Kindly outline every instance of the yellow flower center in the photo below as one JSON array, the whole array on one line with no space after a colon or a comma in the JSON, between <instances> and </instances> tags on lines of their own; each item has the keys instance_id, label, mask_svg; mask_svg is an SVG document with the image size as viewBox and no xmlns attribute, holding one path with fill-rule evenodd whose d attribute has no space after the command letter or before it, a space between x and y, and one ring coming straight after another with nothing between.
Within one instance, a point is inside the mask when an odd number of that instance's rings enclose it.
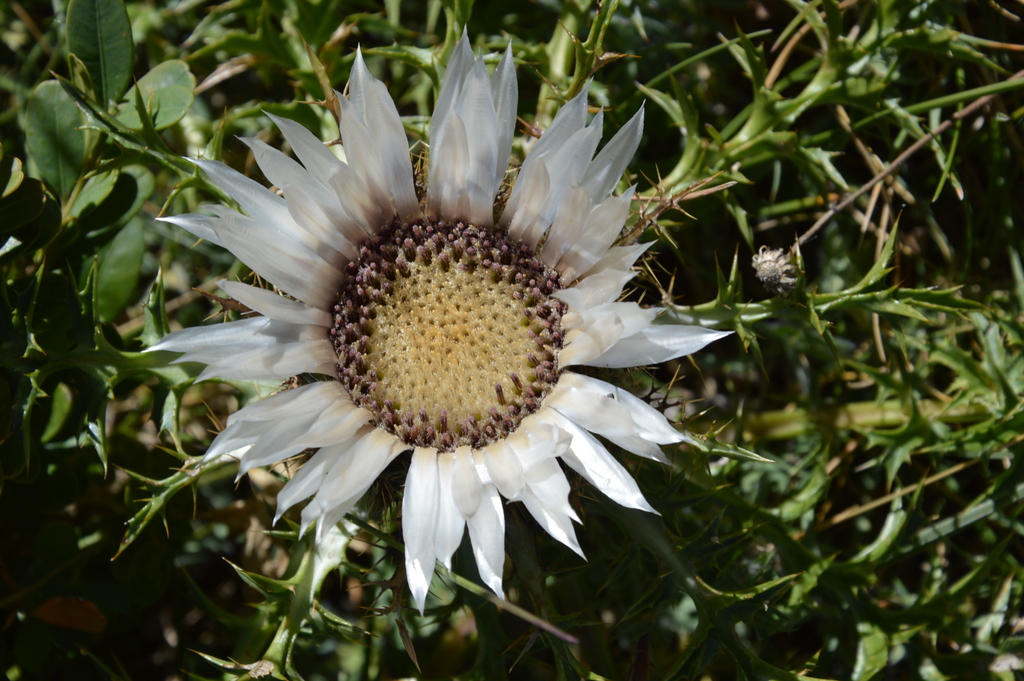
<instances>
[{"instance_id":1,"label":"yellow flower center","mask_svg":"<svg viewBox=\"0 0 1024 681\"><path fill-rule=\"evenodd\" d=\"M556 356L563 340L559 322L565 306L549 295L559 288L557 273L541 263L526 246L511 241L503 235L462 223L427 222L393 225L363 245L359 259L349 265L347 280L334 307L335 325L331 332L339 362L339 376L356 402L375 414L379 424L411 444L449 450L464 443L478 448L513 431L523 417L534 411L557 379Z\"/></svg>"}]
</instances>

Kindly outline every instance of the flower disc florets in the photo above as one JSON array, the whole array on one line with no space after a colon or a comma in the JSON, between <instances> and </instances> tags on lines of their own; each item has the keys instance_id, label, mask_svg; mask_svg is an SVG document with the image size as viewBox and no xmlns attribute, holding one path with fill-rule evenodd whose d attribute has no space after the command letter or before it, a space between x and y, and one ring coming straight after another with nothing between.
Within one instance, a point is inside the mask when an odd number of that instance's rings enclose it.
<instances>
[{"instance_id":1,"label":"flower disc florets","mask_svg":"<svg viewBox=\"0 0 1024 681\"><path fill-rule=\"evenodd\" d=\"M358 258L347 265L345 280L332 309L333 323L330 334L338 360L338 375L356 404L369 410L381 426L410 444L450 451L461 444L479 448L514 431L523 417L536 411L558 378L557 353L564 341L560 321L566 305L550 295L560 288L558 273L541 262L527 245L508 238L504 233L467 224L425 219L410 223L396 222L362 244Z\"/></svg>"}]
</instances>

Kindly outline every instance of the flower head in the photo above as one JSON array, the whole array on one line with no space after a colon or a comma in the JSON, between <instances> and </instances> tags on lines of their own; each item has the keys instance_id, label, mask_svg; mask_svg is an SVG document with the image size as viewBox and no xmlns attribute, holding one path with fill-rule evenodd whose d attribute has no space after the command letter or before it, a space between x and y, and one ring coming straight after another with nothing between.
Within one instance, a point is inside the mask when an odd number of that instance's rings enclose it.
<instances>
[{"instance_id":1,"label":"flower head","mask_svg":"<svg viewBox=\"0 0 1024 681\"><path fill-rule=\"evenodd\" d=\"M298 157L298 162L258 140L245 139L262 171L282 196L218 162L194 161L241 208L163 218L228 249L278 292L226 280L220 287L258 314L236 321L173 332L152 349L184 353L176 360L206 363L200 378L285 379L302 373L318 379L250 404L231 415L206 456L240 456L240 473L316 449L278 495L278 515L305 500L300 522L321 535L350 511L389 463L411 451L402 505L407 577L414 601L422 610L436 559L447 566L467 527L481 577L496 594L502 595L505 500L521 502L546 532L581 555L562 461L620 505L653 511L636 484L596 435L640 456L665 461L660 446L685 440L660 412L619 387L573 371L573 366L627 367L661 362L690 353L726 334L700 327L655 324L659 310L617 300L646 244L613 246L626 218L633 191L610 196L640 141L644 113L641 109L595 156L601 137L602 114L588 120L586 90L565 104L528 154L500 213L494 200L506 179L516 117L517 83L510 49L491 74L462 37L448 64L430 124L429 178L425 198L417 198L408 143L399 115L384 85L371 75L357 52L346 97L339 94L344 163L308 130L291 120L271 116Z\"/></svg>"}]
</instances>

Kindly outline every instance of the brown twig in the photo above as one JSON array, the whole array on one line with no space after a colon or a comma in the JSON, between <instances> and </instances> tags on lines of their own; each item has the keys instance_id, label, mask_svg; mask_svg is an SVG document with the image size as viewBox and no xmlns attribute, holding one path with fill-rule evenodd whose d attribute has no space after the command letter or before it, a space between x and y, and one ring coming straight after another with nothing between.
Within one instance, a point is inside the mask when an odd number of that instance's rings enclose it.
<instances>
[{"instance_id":1,"label":"brown twig","mask_svg":"<svg viewBox=\"0 0 1024 681\"><path fill-rule=\"evenodd\" d=\"M849 206L855 201L869 191L877 184L891 175L897 170L914 154L938 136L950 128L954 123L967 117L996 98L998 94L994 93L980 97L969 104L922 137L901 153L883 170L862 186L830 209L823 215L803 234L797 239L797 244L804 244L837 214ZM1009 80L1016 80L1024 77L1024 69L1013 75Z\"/></svg>"},{"instance_id":2,"label":"brown twig","mask_svg":"<svg viewBox=\"0 0 1024 681\"><path fill-rule=\"evenodd\" d=\"M683 201L688 201L727 189L735 185L737 181L727 181L717 185L708 186L723 173L718 172L685 187L681 190L671 195L666 195L660 181L656 184L657 195L650 197L638 197L634 200L643 207L639 210L639 218L632 229L621 238L622 242L628 243L635 239L646 228L657 221L662 214L670 209L675 209L685 213L681 205Z\"/></svg>"}]
</instances>

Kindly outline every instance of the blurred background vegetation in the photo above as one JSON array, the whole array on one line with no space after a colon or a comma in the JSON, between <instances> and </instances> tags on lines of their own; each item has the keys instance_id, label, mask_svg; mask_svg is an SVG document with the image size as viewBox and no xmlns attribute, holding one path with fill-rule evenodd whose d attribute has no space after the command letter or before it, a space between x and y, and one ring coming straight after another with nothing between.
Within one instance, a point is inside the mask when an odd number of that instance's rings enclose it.
<instances>
[{"instance_id":1,"label":"blurred background vegetation","mask_svg":"<svg viewBox=\"0 0 1024 681\"><path fill-rule=\"evenodd\" d=\"M228 0L223 3L11 0L0 5L0 272L0 670L10 679L441 679L1024 679L1024 460L1017 462L1024 438L1024 223L1024 5L1018 0L779 0L554 2ZM274 496L291 468L255 472L235 485L233 465L202 468L195 463L228 413L275 386L205 382L140 351L170 329L233 313L218 303L216 279L247 274L229 254L154 219L219 197L181 156L217 157L263 181L238 135L283 143L264 112L296 118L329 140L336 136L321 83L344 86L357 44L394 95L412 139L422 139L444 59L464 24L478 51L514 50L524 133L545 128L560 104L592 78L590 101L613 131L646 101L646 134L629 172L640 193L625 238L656 239L631 298L670 306L669 316L737 331L692 359L612 377L660 406L700 438L700 446L670 449L671 468L622 456L661 517L625 511L577 480L574 493L586 563L545 535L513 504L508 506L506 595L525 612L497 608L476 585L472 556L462 546L451 575L438 575L425 617L407 608L399 527L400 469L376 485L340 564L325 560L285 522L270 530ZM750 265L763 245L793 269L792 291L774 296Z\"/></svg>"}]
</instances>

